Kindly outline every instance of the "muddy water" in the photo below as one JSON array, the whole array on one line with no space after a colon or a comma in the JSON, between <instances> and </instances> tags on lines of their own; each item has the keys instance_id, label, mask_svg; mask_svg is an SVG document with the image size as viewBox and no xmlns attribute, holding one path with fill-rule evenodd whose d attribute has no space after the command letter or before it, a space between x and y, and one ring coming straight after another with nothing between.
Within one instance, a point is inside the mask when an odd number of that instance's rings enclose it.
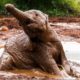
<instances>
[{"instance_id":1,"label":"muddy water","mask_svg":"<svg viewBox=\"0 0 80 80\"><path fill-rule=\"evenodd\" d=\"M80 43L74 42L62 42L63 47L66 55L69 60L72 60L76 62L80 63Z\"/></svg>"},{"instance_id":2,"label":"muddy water","mask_svg":"<svg viewBox=\"0 0 80 80\"><path fill-rule=\"evenodd\" d=\"M20 70L16 69L12 71L9 72L20 74L30 76L45 77L54 78L58 78L56 79L60 78L59 79L62 77L54 75L50 74L47 73L39 70L27 70L21 69L23 70L18 69Z\"/></svg>"},{"instance_id":3,"label":"muddy water","mask_svg":"<svg viewBox=\"0 0 80 80\"><path fill-rule=\"evenodd\" d=\"M58 27L62 26L61 27L72 29L80 29L80 23L79 22L77 23L72 22L72 23L59 22L55 22L57 23L53 23L51 24Z\"/></svg>"}]
</instances>

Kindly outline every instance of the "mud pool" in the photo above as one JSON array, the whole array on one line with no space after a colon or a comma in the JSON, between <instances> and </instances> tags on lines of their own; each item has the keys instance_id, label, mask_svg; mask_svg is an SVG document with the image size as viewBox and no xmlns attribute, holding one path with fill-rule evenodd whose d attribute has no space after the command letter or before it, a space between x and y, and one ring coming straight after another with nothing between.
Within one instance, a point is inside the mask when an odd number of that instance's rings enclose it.
<instances>
[{"instance_id":1,"label":"mud pool","mask_svg":"<svg viewBox=\"0 0 80 80\"><path fill-rule=\"evenodd\" d=\"M74 61L80 63L80 43L73 41L75 42L71 41L73 42L62 42L63 47L68 60Z\"/></svg>"}]
</instances>

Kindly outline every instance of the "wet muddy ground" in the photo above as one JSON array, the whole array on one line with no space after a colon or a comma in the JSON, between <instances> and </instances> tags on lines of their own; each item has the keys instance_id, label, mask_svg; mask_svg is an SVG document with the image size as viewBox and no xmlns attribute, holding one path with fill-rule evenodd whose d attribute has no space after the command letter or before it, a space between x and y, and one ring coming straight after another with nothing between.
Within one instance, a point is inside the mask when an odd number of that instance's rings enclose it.
<instances>
[{"instance_id":1,"label":"wet muddy ground","mask_svg":"<svg viewBox=\"0 0 80 80\"><path fill-rule=\"evenodd\" d=\"M50 24L54 30L58 33L60 39L63 45L64 50L68 59L69 61L70 59L70 63L73 68L79 73L80 73L80 48L79 50L80 44L80 18L50 18ZM62 79L58 76L52 75L41 71L37 71L33 70L32 71L22 70L16 70L12 71L4 71L6 72L0 71L0 80L54 80L57 79L55 80L59 79L58 80ZM7 18L0 18L0 55L1 57L3 50L4 52L4 47L7 40L9 38L12 36L13 36L17 33L18 34L22 32L22 31L19 25L18 24L17 20L11 17L9 18L5 17ZM71 80L73 80L72 78Z\"/></svg>"}]
</instances>

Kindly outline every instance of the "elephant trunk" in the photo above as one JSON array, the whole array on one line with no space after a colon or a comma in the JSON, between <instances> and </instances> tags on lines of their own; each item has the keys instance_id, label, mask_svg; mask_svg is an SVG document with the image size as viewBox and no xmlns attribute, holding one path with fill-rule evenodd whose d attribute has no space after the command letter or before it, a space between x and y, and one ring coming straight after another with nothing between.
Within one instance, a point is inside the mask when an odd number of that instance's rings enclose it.
<instances>
[{"instance_id":1,"label":"elephant trunk","mask_svg":"<svg viewBox=\"0 0 80 80\"><path fill-rule=\"evenodd\" d=\"M6 4L5 7L9 13L10 12L14 17L17 17L15 18L21 21L24 21L26 18L26 20L29 19L28 15L26 14L22 11L16 8L14 5L10 4Z\"/></svg>"}]
</instances>

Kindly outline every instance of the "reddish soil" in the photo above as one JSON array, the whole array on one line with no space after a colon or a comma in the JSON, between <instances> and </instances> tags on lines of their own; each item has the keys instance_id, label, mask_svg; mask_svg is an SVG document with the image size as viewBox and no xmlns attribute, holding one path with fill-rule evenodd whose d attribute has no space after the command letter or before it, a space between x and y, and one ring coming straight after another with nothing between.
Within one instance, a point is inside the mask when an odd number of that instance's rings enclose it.
<instances>
[{"instance_id":1,"label":"reddish soil","mask_svg":"<svg viewBox=\"0 0 80 80\"><path fill-rule=\"evenodd\" d=\"M80 29L68 29L61 27L52 26L55 31L56 29L56 32L60 35L68 36L76 38L80 38Z\"/></svg>"},{"instance_id":2,"label":"reddish soil","mask_svg":"<svg viewBox=\"0 0 80 80\"><path fill-rule=\"evenodd\" d=\"M64 38L69 37L67 38L71 37L71 38L76 40L76 41L80 42L80 29L76 28L72 29L63 27L64 26L59 26L55 25L57 26L54 25L52 26L55 31L57 32L60 37L60 38L64 40L62 37L65 36ZM49 21L52 23L54 23L58 22L59 23L60 22L65 23L63 22L68 23L80 23L80 17L52 17L52 19L51 17ZM75 27L76 27L76 26L75 25Z\"/></svg>"},{"instance_id":3,"label":"reddish soil","mask_svg":"<svg viewBox=\"0 0 80 80\"><path fill-rule=\"evenodd\" d=\"M50 17L50 20L48 21L53 22L70 22L68 23L73 22L80 22L80 17Z\"/></svg>"},{"instance_id":4,"label":"reddish soil","mask_svg":"<svg viewBox=\"0 0 80 80\"><path fill-rule=\"evenodd\" d=\"M11 17L9 18L0 18L0 26L6 26L11 29L14 28L19 28L18 22L15 18Z\"/></svg>"}]
</instances>

